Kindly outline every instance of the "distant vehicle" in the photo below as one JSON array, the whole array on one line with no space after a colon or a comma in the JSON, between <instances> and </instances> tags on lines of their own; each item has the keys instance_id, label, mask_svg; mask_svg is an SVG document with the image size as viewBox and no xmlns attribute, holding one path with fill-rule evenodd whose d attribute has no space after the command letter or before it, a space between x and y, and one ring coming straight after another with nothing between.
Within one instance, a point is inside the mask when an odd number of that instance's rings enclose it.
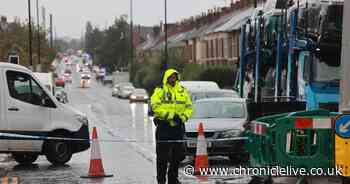
<instances>
[{"instance_id":1,"label":"distant vehicle","mask_svg":"<svg viewBox=\"0 0 350 184\"><path fill-rule=\"evenodd\" d=\"M143 102L147 103L149 99L149 97L146 90L145 89L137 88L130 94L129 99L130 103L137 102Z\"/></svg>"},{"instance_id":2,"label":"distant vehicle","mask_svg":"<svg viewBox=\"0 0 350 184\"><path fill-rule=\"evenodd\" d=\"M65 69L64 73L72 74L72 71L69 69Z\"/></svg>"},{"instance_id":3,"label":"distant vehicle","mask_svg":"<svg viewBox=\"0 0 350 184\"><path fill-rule=\"evenodd\" d=\"M112 94L113 98L115 95L116 97L119 90L119 85L118 84L114 85L114 87L112 89Z\"/></svg>"},{"instance_id":4,"label":"distant vehicle","mask_svg":"<svg viewBox=\"0 0 350 184\"><path fill-rule=\"evenodd\" d=\"M51 73L41 73L35 72L34 74L41 83L44 84L47 89L53 94L54 94L54 85L53 74Z\"/></svg>"},{"instance_id":5,"label":"distant vehicle","mask_svg":"<svg viewBox=\"0 0 350 184\"><path fill-rule=\"evenodd\" d=\"M68 103L68 95L65 91L64 88L60 87L55 87L54 90L55 96L58 101L62 103Z\"/></svg>"},{"instance_id":6,"label":"distant vehicle","mask_svg":"<svg viewBox=\"0 0 350 184\"><path fill-rule=\"evenodd\" d=\"M233 161L247 161L248 155L244 148L244 142L243 138L241 139L244 130L244 126L247 122L248 116L246 104L246 100L239 98L230 98L226 97L224 98L212 98L199 100L193 103L194 110L193 115L185 125L186 155L195 155L197 142L197 129L200 122L202 122L204 127L204 132L208 145L208 155L217 155L228 156ZM215 139L228 139L230 138L235 138L235 140L217 141Z\"/></svg>"},{"instance_id":7,"label":"distant vehicle","mask_svg":"<svg viewBox=\"0 0 350 184\"><path fill-rule=\"evenodd\" d=\"M80 81L80 87L82 88L86 88L90 86L90 77L87 75L82 75Z\"/></svg>"},{"instance_id":8,"label":"distant vehicle","mask_svg":"<svg viewBox=\"0 0 350 184\"><path fill-rule=\"evenodd\" d=\"M103 79L103 83L102 81L103 85L111 84L112 86L113 82L113 76L107 76Z\"/></svg>"},{"instance_id":9,"label":"distant vehicle","mask_svg":"<svg viewBox=\"0 0 350 184\"><path fill-rule=\"evenodd\" d=\"M209 90L207 89L214 90L219 90L220 88L216 82L210 81L180 81L180 85L184 87L188 90L190 91L193 90Z\"/></svg>"},{"instance_id":10,"label":"distant vehicle","mask_svg":"<svg viewBox=\"0 0 350 184\"><path fill-rule=\"evenodd\" d=\"M55 84L57 86L65 87L65 82L64 78L60 77L58 77L57 79L56 77Z\"/></svg>"},{"instance_id":11,"label":"distant vehicle","mask_svg":"<svg viewBox=\"0 0 350 184\"><path fill-rule=\"evenodd\" d=\"M118 97L121 98L129 98L129 97L134 90L135 88L131 85L123 85L122 87L121 85L117 94Z\"/></svg>"},{"instance_id":12,"label":"distant vehicle","mask_svg":"<svg viewBox=\"0 0 350 184\"><path fill-rule=\"evenodd\" d=\"M132 83L128 82L123 82L115 84L112 90L112 96L118 96L118 94L120 90L121 87L124 86L133 86Z\"/></svg>"},{"instance_id":13,"label":"distant vehicle","mask_svg":"<svg viewBox=\"0 0 350 184\"><path fill-rule=\"evenodd\" d=\"M20 164L30 164L36 161L39 155L45 155L48 161L55 165L63 165L71 159L73 154L79 152L87 150L90 146L89 139L89 133L88 120L86 116L77 110L64 104L59 103L56 99L37 78L32 72L23 66L6 63L0 63L0 82L1 86L0 91L0 118L1 116L0 127L1 133L12 133L25 135L59 137L69 139L76 139L87 140L78 142L63 140L46 140L22 139L3 137L0 141L0 153L10 153L16 162Z\"/></svg>"},{"instance_id":14,"label":"distant vehicle","mask_svg":"<svg viewBox=\"0 0 350 184\"><path fill-rule=\"evenodd\" d=\"M104 79L106 75L106 69L104 68L100 68L97 73L96 76L96 80L99 81L103 82Z\"/></svg>"},{"instance_id":15,"label":"distant vehicle","mask_svg":"<svg viewBox=\"0 0 350 184\"><path fill-rule=\"evenodd\" d=\"M66 83L72 83L72 77L70 73L65 73L64 72L63 77Z\"/></svg>"}]
</instances>

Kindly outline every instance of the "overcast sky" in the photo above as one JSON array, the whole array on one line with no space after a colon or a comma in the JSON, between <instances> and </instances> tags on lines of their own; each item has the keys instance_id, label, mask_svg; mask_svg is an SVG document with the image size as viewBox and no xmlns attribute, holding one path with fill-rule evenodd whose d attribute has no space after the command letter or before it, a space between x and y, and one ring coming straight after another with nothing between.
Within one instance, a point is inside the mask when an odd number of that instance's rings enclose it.
<instances>
[{"instance_id":1,"label":"overcast sky","mask_svg":"<svg viewBox=\"0 0 350 184\"><path fill-rule=\"evenodd\" d=\"M45 6L47 15L46 22L47 26L49 23L48 13L52 13L58 37L67 36L75 38L80 38L85 29L85 25L87 21L91 21L93 24L102 28L112 24L114 18L123 14L129 14L130 8L130 0L39 0L40 7ZM168 0L168 22L174 22L200 13L210 8L217 6L229 5L231 0ZM158 24L163 20L164 22L164 0L133 0L134 6L134 24L138 24L150 26ZM4 15L8 17L9 21L12 21L15 16L20 18L22 22L28 18L27 0L1 0L0 11L0 15ZM32 16L36 17L36 0L31 0L32 12Z\"/></svg>"}]
</instances>

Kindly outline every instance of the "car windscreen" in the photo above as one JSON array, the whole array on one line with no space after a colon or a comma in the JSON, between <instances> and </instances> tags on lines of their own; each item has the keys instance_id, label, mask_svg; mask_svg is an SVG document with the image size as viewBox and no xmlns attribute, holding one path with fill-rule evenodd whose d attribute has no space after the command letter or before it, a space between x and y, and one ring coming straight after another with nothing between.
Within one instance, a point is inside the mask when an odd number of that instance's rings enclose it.
<instances>
[{"instance_id":1,"label":"car windscreen","mask_svg":"<svg viewBox=\"0 0 350 184\"><path fill-rule=\"evenodd\" d=\"M147 94L145 90L136 90L135 89L134 94L145 95Z\"/></svg>"},{"instance_id":2,"label":"car windscreen","mask_svg":"<svg viewBox=\"0 0 350 184\"><path fill-rule=\"evenodd\" d=\"M196 119L217 118L244 118L245 116L244 104L239 102L223 101L204 101L200 102L196 102L194 105L194 110L192 118Z\"/></svg>"},{"instance_id":3,"label":"car windscreen","mask_svg":"<svg viewBox=\"0 0 350 184\"><path fill-rule=\"evenodd\" d=\"M134 90L134 87L130 86L123 86L122 89L125 90Z\"/></svg>"},{"instance_id":4,"label":"car windscreen","mask_svg":"<svg viewBox=\"0 0 350 184\"><path fill-rule=\"evenodd\" d=\"M210 98L223 97L237 97L234 92L226 91L205 91L203 92L195 92L191 93L191 96L193 101L206 98Z\"/></svg>"}]
</instances>

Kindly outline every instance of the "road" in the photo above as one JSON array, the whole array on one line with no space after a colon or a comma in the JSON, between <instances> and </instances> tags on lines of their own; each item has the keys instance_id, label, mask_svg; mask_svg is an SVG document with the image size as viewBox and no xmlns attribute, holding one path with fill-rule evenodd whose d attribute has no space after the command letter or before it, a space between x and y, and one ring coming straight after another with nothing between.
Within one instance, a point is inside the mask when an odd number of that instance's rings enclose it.
<instances>
[{"instance_id":1,"label":"road","mask_svg":"<svg viewBox=\"0 0 350 184\"><path fill-rule=\"evenodd\" d=\"M130 104L128 100L115 98L111 96L111 88L98 83L93 80L89 88L79 88L79 73L73 73L73 83L66 86L66 89L69 95L69 104L88 115L90 128L95 126L97 129L103 163L106 174L113 174L115 177L99 179L84 179L79 177L88 174L90 158L90 150L73 155L72 159L66 166L60 167L53 167L42 155L32 166L24 166L18 165L12 160L0 162L0 166L7 176L14 176L19 177L20 183L31 183L35 184L40 183L46 184L81 183L108 184L116 183L125 184L156 184L156 170L154 132L154 126L147 114L147 105L142 103L134 104ZM183 172L184 166L190 164L190 161L185 161L179 171L180 175L180 181L185 184L204 183L248 183L250 179L245 177L233 178L209 178L207 182L200 181L196 178L192 176L186 176ZM227 158L213 158L209 164L222 167L232 167Z\"/></svg>"}]
</instances>

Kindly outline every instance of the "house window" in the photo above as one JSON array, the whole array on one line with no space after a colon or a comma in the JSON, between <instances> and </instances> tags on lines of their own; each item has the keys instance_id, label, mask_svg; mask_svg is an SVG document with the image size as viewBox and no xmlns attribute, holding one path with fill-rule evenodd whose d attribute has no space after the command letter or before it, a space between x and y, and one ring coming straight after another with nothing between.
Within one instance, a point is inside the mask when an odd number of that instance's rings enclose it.
<instances>
[{"instance_id":1,"label":"house window","mask_svg":"<svg viewBox=\"0 0 350 184\"><path fill-rule=\"evenodd\" d=\"M224 54L224 38L222 38L221 41L221 57L225 57Z\"/></svg>"},{"instance_id":2,"label":"house window","mask_svg":"<svg viewBox=\"0 0 350 184\"><path fill-rule=\"evenodd\" d=\"M228 40L228 56L229 58L233 58L233 41L232 37L229 37Z\"/></svg>"}]
</instances>

